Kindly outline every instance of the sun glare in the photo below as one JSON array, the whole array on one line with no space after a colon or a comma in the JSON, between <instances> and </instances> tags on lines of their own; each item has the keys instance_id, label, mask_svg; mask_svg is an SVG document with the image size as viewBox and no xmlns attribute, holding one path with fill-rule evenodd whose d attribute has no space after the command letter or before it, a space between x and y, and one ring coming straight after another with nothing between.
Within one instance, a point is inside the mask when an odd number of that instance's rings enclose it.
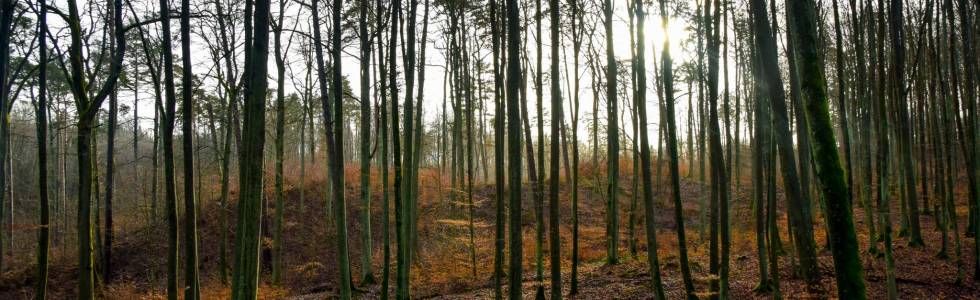
<instances>
[{"instance_id":1,"label":"sun glare","mask_svg":"<svg viewBox=\"0 0 980 300\"><path fill-rule=\"evenodd\" d=\"M647 56L649 61L650 51L655 50L659 58L665 39L670 38L670 47L671 54L675 62L687 60L688 56L682 42L690 38L690 33L687 29L687 22L681 18L672 18L668 20L667 31L662 27L662 23L658 15L650 14L645 23ZM631 56L630 47L630 31L626 22L619 23L614 31L614 43L616 46L614 50L617 56L623 58L628 58Z\"/></svg>"}]
</instances>

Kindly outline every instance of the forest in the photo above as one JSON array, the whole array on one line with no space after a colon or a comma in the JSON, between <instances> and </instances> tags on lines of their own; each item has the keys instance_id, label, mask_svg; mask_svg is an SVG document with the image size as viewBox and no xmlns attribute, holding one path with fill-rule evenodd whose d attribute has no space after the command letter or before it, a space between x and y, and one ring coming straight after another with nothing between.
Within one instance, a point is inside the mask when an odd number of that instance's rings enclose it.
<instances>
[{"instance_id":1,"label":"forest","mask_svg":"<svg viewBox=\"0 0 980 300\"><path fill-rule=\"evenodd\" d=\"M980 293L980 1L963 0L0 0L0 299L859 299L977 299Z\"/></svg>"}]
</instances>

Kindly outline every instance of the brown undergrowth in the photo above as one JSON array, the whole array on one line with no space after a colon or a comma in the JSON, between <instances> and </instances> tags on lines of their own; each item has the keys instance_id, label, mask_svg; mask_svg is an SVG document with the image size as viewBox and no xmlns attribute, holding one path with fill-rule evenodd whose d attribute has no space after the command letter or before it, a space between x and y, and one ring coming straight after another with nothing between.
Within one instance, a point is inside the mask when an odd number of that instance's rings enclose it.
<instances>
[{"instance_id":1,"label":"brown undergrowth","mask_svg":"<svg viewBox=\"0 0 980 300\"><path fill-rule=\"evenodd\" d=\"M479 175L473 187L474 236L471 244L469 232L469 209L466 186L453 189L450 176L433 168L420 172L418 252L412 265L412 286L414 298L463 299L490 299L494 240L494 185ZM297 168L288 168L284 230L283 279L281 286L270 283L271 236L273 209L272 186L268 186L263 222L262 281L260 299L324 299L337 294L336 232L325 202L326 188L322 168L309 167L305 184L299 183ZM624 178L620 196L622 240L619 248L624 263L613 266L605 265L605 225L604 165L583 164L580 170L580 292L578 299L644 299L652 297L647 263L643 203L637 203L635 236L638 254L631 254L628 245L628 220L633 193L632 162L623 161ZM114 251L114 278L111 284L100 284L99 295L107 299L165 299L166 223L159 221L120 225ZM977 298L970 264L973 260L972 238L963 238L961 246L966 277L963 285L955 285L955 260L936 258L941 236L931 215L921 217L926 248L909 248L901 237L896 240L895 251L900 297L904 299ZM199 225L202 296L206 299L229 299L229 287L219 279L219 238L221 229L228 234L228 273L232 270L236 195L233 190L228 210L222 210L213 196L203 200ZM767 298L752 291L758 281L754 228L752 221L750 179L743 179L732 200L731 292L734 299ZM667 172L655 184L655 224L658 229L658 253L669 298L683 297L677 252L676 224L667 191ZM700 213L700 200L707 196L708 188L693 176L680 182L690 255L697 291L707 291L708 249ZM349 164L345 170L347 211L352 271L359 298L379 298L380 284L361 285L362 217L364 210L359 195L359 168ZM834 298L832 257L826 248L818 252L822 275L822 292L811 294L804 291L802 279L794 273L793 248L784 226L780 227L786 254L780 258L781 291L787 298ZM547 284L547 265L545 269L545 282L535 280L533 199L527 186L523 187L524 291L530 297L535 285ZM71 298L75 291L75 254L55 246L49 281L51 299ZM28 258L12 262L0 282L0 299L28 299L33 297L34 267ZM383 265L382 204L380 171L372 169L372 259L375 278L380 282ZM563 280L569 280L571 241L570 182L562 178L560 205ZM884 261L864 252L869 299L884 297ZM854 216L862 249L867 249L868 239L860 206ZM814 229L819 247L825 246L825 234L819 217ZM390 288L394 289L394 255L397 245L392 243ZM225 227L218 226L219 213L229 217ZM956 198L965 208L966 192L960 191ZM960 228L965 228L966 211L960 210ZM471 246L475 252L476 265L472 265ZM545 241L545 264L550 260ZM300 190L306 191L301 205Z\"/></svg>"}]
</instances>

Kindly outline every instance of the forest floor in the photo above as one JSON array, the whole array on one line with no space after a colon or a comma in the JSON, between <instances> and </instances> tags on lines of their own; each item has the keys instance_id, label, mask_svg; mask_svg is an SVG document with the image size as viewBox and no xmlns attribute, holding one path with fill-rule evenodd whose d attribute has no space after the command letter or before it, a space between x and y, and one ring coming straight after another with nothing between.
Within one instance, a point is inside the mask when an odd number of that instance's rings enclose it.
<instances>
[{"instance_id":1,"label":"forest floor","mask_svg":"<svg viewBox=\"0 0 980 300\"><path fill-rule=\"evenodd\" d=\"M433 170L423 170L420 176L418 253L411 272L413 299L492 299L494 227L494 185L481 183L473 186L473 236L469 232L469 212L465 190L457 190L458 199L453 200L448 176L440 176ZM282 284L273 286L270 279L271 238L263 241L261 299L320 299L336 297L337 268L334 223L326 213L323 175L307 178L302 203L297 180L287 187ZM602 183L596 181L595 170L585 165L580 178L580 240L579 299L652 299L641 199L637 199L636 255L630 251L628 218L633 197L633 176L626 167L620 200L620 265L606 265L605 197L594 192ZM963 284L955 284L957 270L952 237L949 241L949 260L937 257L943 239L932 215L923 215L920 222L926 247L908 248L906 238L896 237L894 247L899 299L977 299L980 293L972 272L974 238L961 238L962 260L965 276ZM108 299L164 299L166 294L166 223L159 221L119 226L114 250L112 283L100 285L100 297ZM732 242L730 288L733 299L768 298L752 290L759 282L749 179L737 185L731 208ZM220 281L220 230L227 231L227 273L231 273L234 237L235 209L222 210L216 201L208 200L202 205L199 232L202 297L206 299L230 299L229 288ZM785 218L779 219L784 252L779 261L782 296L789 298L836 298L832 257L826 243L822 219L818 217L814 230L820 250L821 291L806 292L801 277L796 274L793 248L785 228ZM676 225L672 205L668 204L666 175L655 188L655 223L658 239L657 249L668 299L682 299L683 290L677 253ZM691 266L697 292L708 291L708 249L701 221L700 202L707 195L708 187L693 179L683 179L681 187ZM349 236L352 268L358 298L378 299L381 284L361 284L362 211L356 167L348 166L346 171ZM523 201L524 295L533 298L537 286L543 286L547 297L549 251L545 233L543 266L545 282L535 280L533 197L525 185ZM31 252L7 260L0 284L0 299L32 299L36 275ZM54 246L49 279L49 297L53 299L74 298L77 268L74 250ZM378 171L372 173L372 259L375 278L380 282L383 253L382 210ZM570 285L571 217L570 182L562 182L560 202L563 285L567 296ZM869 300L885 298L884 259L862 251ZM869 249L863 210L856 204L855 224L862 249ZM961 234L966 225L966 195L962 192L956 196ZM269 235L274 213L271 202L264 211L263 233ZM392 243L390 290L394 291L394 255L396 248ZM229 217L223 228L218 222L221 211ZM229 207L235 207L235 192ZM896 217L899 207L893 204Z\"/></svg>"}]
</instances>

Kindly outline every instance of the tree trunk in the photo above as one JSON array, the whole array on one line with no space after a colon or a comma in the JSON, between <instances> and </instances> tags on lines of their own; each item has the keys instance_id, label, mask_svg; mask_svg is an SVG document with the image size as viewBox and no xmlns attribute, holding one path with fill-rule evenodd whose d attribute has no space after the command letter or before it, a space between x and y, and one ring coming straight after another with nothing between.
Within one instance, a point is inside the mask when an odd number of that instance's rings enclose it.
<instances>
[{"instance_id":1,"label":"tree trunk","mask_svg":"<svg viewBox=\"0 0 980 300\"><path fill-rule=\"evenodd\" d=\"M115 138L118 125L117 117L118 111L118 103L117 92L113 91L109 97L109 108L106 150L106 169L105 188L106 192L105 197L105 221L103 245L102 270L102 279L107 283L112 282L112 269L111 258L113 239L113 211L112 207L115 183L114 181L115 165Z\"/></svg>"},{"instance_id":2,"label":"tree trunk","mask_svg":"<svg viewBox=\"0 0 980 300\"><path fill-rule=\"evenodd\" d=\"M864 299L866 295L862 269L849 201L850 195L841 166L829 113L824 74L817 47L800 47L797 51L801 83L801 90L808 101L805 106L813 144L814 162L827 208L831 249L834 257L839 297L849 299ZM791 15L792 24L788 27L795 33L796 45L813 45L817 43L816 33L815 6L811 0L793 2L790 6L787 13Z\"/></svg>"},{"instance_id":3,"label":"tree trunk","mask_svg":"<svg viewBox=\"0 0 980 300\"><path fill-rule=\"evenodd\" d=\"M638 22L637 31L637 97L636 101L638 112L640 145L640 158L641 162L644 210L646 217L646 232L649 267L654 292L657 299L666 299L663 286L657 252L657 245L654 210L653 193L653 183L648 132L647 126L648 122L646 103L646 91L645 48L645 16L642 3L636 2L634 7ZM611 80L615 76L611 76L607 79ZM609 28L607 24L607 33ZM614 116L609 120L613 120Z\"/></svg>"},{"instance_id":4,"label":"tree trunk","mask_svg":"<svg viewBox=\"0 0 980 300\"><path fill-rule=\"evenodd\" d=\"M361 218L362 228L362 255L361 266L362 286L375 283L371 259L372 254L371 217L370 170L370 136L371 112L370 91L370 73L371 41L368 35L367 16L369 0L361 0L359 4L359 10L358 27L360 39L360 56L361 60L360 79L361 84L360 91L360 126L359 130L360 144L360 188L362 208Z\"/></svg>"},{"instance_id":5,"label":"tree trunk","mask_svg":"<svg viewBox=\"0 0 980 300\"><path fill-rule=\"evenodd\" d=\"M195 300L200 298L200 288L198 271L197 204L194 192L194 142L193 91L190 43L190 0L181 0L181 18L182 78L182 115L184 183L185 215L184 219L185 259L185 274L184 299Z\"/></svg>"},{"instance_id":6,"label":"tree trunk","mask_svg":"<svg viewBox=\"0 0 980 300\"><path fill-rule=\"evenodd\" d=\"M4 110L13 99L8 99L8 82L10 59L10 41L14 16L15 0L3 0L0 4L0 92L0 114L7 115ZM4 207L6 195L7 182L6 173L0 167L0 224L4 224L4 218L5 214ZM0 138L0 162L6 161L7 148L8 146L5 139ZM0 270L3 270L3 250L4 238L3 230L0 230ZM9 124L6 122L0 122L0 136L6 136L9 131Z\"/></svg>"},{"instance_id":7,"label":"tree trunk","mask_svg":"<svg viewBox=\"0 0 980 300\"><path fill-rule=\"evenodd\" d=\"M521 141L520 86L524 80L520 65L520 41L522 40L520 30L520 12L517 0L506 0L507 58L507 78L506 89L508 140L508 170L509 202L510 259L509 284L509 299L514 300L521 299L522 295L522 227L521 206L522 201L521 188Z\"/></svg>"},{"instance_id":8,"label":"tree trunk","mask_svg":"<svg viewBox=\"0 0 980 300\"><path fill-rule=\"evenodd\" d=\"M261 229L260 224L262 214L263 192L263 156L265 141L265 96L268 84L265 79L268 72L267 64L269 48L268 37L270 13L270 0L254 0L254 21L249 21L253 14L246 14L246 55L243 79L245 83L244 123L241 135L239 167L239 198L235 256L232 285L232 299L256 299L257 293ZM314 32L319 42L319 25ZM246 1L247 13L251 7L251 1ZM316 17L316 2L313 2L313 12ZM318 25L319 18L314 17L314 23ZM322 79L322 59L319 64ZM318 51L318 58L322 58L322 51ZM323 79L321 85L324 90L326 85ZM316 41L317 49L321 44Z\"/></svg>"},{"instance_id":9,"label":"tree trunk","mask_svg":"<svg viewBox=\"0 0 980 300\"><path fill-rule=\"evenodd\" d=\"M273 24L274 44L274 52L277 76L276 85L275 112L276 116L274 148L275 153L274 174L274 196L275 203L273 223L274 227L273 232L272 259L271 263L272 273L272 283L281 285L282 265L282 251L284 202L283 187L283 172L285 121L285 63L285 56L281 38L285 20L283 14L285 2L280 0L278 24Z\"/></svg>"},{"instance_id":10,"label":"tree trunk","mask_svg":"<svg viewBox=\"0 0 980 300\"><path fill-rule=\"evenodd\" d=\"M669 165L672 195L679 251L679 258L686 299L696 299L693 280L689 265L683 210L681 197L677 132L675 112L672 61L669 39L665 39L662 50L661 62L663 89L664 97L661 102L665 112L667 150L669 158ZM660 0L660 11L663 29L667 31L669 18L666 0ZM653 223L653 216L649 215L647 222ZM646 68L640 67L641 72ZM646 130L640 133L645 134ZM645 110L640 112L645 114ZM645 100L645 97L640 99Z\"/></svg>"},{"instance_id":11,"label":"tree trunk","mask_svg":"<svg viewBox=\"0 0 980 300\"><path fill-rule=\"evenodd\" d=\"M47 96L47 39L46 35L47 29L46 15L47 9L45 0L39 0L38 27L39 54L38 77L39 96L36 105L36 116L38 171L39 225L37 255L37 270L35 298L41 300L47 299L48 267L50 251L50 212L48 183L47 140L48 119L47 112L48 107ZM6 80L3 76L0 80Z\"/></svg>"},{"instance_id":12,"label":"tree trunk","mask_svg":"<svg viewBox=\"0 0 980 300\"><path fill-rule=\"evenodd\" d=\"M550 77L551 87L550 91L551 97L551 126L549 186L550 199L549 204L549 233L551 278L551 288L550 299L562 299L561 267L561 252L559 228L559 177L561 146L560 142L562 118L563 114L560 87L558 58L560 54L558 50L561 43L560 30L560 9L558 5L558 0L549 0L551 31L551 56Z\"/></svg>"},{"instance_id":13,"label":"tree trunk","mask_svg":"<svg viewBox=\"0 0 980 300\"><path fill-rule=\"evenodd\" d=\"M607 64L606 69L607 115L607 171L608 183L606 191L607 195L607 264L614 265L619 263L618 254L619 233L618 222L619 166L619 131L617 95L618 64L615 58L614 51L611 47L606 47L606 54ZM611 0L606 0L604 6L606 41L607 46L613 44L612 14L613 4Z\"/></svg>"},{"instance_id":14,"label":"tree trunk","mask_svg":"<svg viewBox=\"0 0 980 300\"><path fill-rule=\"evenodd\" d=\"M505 139L505 106L502 95L503 80L502 76L501 55L501 27L499 22L503 14L498 14L499 5L497 0L491 0L489 11L491 34L493 69L494 91L494 158L495 194L494 198L495 216L494 273L493 277L494 299L503 299L504 263L504 257L506 229L506 213L505 208L506 188L504 147Z\"/></svg>"},{"instance_id":15,"label":"tree trunk","mask_svg":"<svg viewBox=\"0 0 980 300\"><path fill-rule=\"evenodd\" d=\"M776 45L764 1L758 0L750 1L756 42L758 46L762 77L760 81L764 82L766 89L764 93L770 98L775 136L775 146L778 146L779 160L783 175L783 180L787 196L789 220L793 228L793 239L796 244L804 277L810 288L815 288L820 276L817 272L815 247L812 232L812 221L809 214L803 214L804 209L809 209L810 205L802 195L798 178L796 159L793 152L792 139L790 134L783 85L777 63ZM778 234L770 231L770 248L781 249ZM770 202L770 218L775 218L774 212L775 208ZM773 273L774 281L778 274ZM777 229L774 225L769 229ZM769 174L774 178L776 174Z\"/></svg>"},{"instance_id":16,"label":"tree trunk","mask_svg":"<svg viewBox=\"0 0 980 300\"><path fill-rule=\"evenodd\" d=\"M579 154L578 131L579 111L580 107L579 100L579 93L581 77L579 75L579 59L584 32L578 27L583 25L579 10L579 0L570 0L571 12L571 24L574 50L573 65L573 78L574 84L571 109L572 161L571 169L572 190L571 194L572 202L572 251L571 256L572 262L570 278L570 295L576 295L578 291L579 242L578 195L579 183Z\"/></svg>"}]
</instances>

